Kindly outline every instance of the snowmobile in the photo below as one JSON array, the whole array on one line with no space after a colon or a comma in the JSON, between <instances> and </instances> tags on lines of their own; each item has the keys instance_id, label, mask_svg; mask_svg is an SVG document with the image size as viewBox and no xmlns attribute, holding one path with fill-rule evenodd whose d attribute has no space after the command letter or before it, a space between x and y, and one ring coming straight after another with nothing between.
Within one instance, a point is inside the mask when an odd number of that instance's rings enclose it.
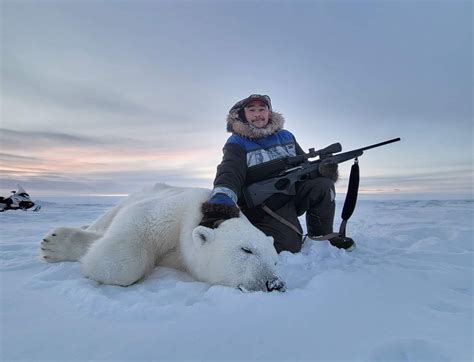
<instances>
[{"instance_id":1,"label":"snowmobile","mask_svg":"<svg viewBox=\"0 0 474 362\"><path fill-rule=\"evenodd\" d=\"M38 211L41 207L40 205L36 205L31 199L28 193L24 190L22 186L18 184L18 191L11 191L11 195L8 198L0 197L0 212L11 210L23 210L25 211L29 209L33 208L33 211Z\"/></svg>"}]
</instances>

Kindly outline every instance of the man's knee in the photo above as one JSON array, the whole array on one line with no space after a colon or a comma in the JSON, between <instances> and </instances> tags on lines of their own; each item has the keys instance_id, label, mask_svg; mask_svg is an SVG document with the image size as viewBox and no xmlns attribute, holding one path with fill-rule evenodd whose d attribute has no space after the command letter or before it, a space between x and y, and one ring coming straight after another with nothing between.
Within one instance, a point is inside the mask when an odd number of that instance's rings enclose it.
<instances>
[{"instance_id":1,"label":"man's knee","mask_svg":"<svg viewBox=\"0 0 474 362\"><path fill-rule=\"evenodd\" d=\"M306 211L315 207L326 207L334 204L336 194L335 191L334 181L328 178L322 177L318 177L316 178L307 180L299 184L297 190L297 194L295 200L298 216L302 215Z\"/></svg>"},{"instance_id":2,"label":"man's knee","mask_svg":"<svg viewBox=\"0 0 474 362\"><path fill-rule=\"evenodd\" d=\"M328 178L324 177L317 177L317 178L306 180L304 183L303 188L309 197L314 196L320 195L319 198L324 199L327 194L331 200L329 201L334 201L335 197L335 185L334 181Z\"/></svg>"},{"instance_id":3,"label":"man's knee","mask_svg":"<svg viewBox=\"0 0 474 362\"><path fill-rule=\"evenodd\" d=\"M335 182L332 180L326 177L315 177L317 178L309 179L306 181L304 182L308 182L311 187L317 187L325 189L334 189Z\"/></svg>"}]
</instances>

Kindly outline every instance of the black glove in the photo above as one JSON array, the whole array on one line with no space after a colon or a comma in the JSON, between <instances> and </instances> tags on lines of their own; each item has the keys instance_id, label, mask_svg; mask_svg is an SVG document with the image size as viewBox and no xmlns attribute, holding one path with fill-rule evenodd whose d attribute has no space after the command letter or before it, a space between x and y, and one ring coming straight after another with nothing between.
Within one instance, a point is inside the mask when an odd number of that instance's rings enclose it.
<instances>
[{"instance_id":1,"label":"black glove","mask_svg":"<svg viewBox=\"0 0 474 362\"><path fill-rule=\"evenodd\" d=\"M333 161L334 160L328 159L323 159L319 165L318 170L320 175L324 177L326 177L334 181L337 181L338 177L338 164Z\"/></svg>"},{"instance_id":2,"label":"black glove","mask_svg":"<svg viewBox=\"0 0 474 362\"><path fill-rule=\"evenodd\" d=\"M228 196L224 194L219 193L214 196L208 201L202 204L201 209L203 217L199 225L204 226L210 228L216 228L223 221L231 218L238 217L240 211L233 201Z\"/></svg>"}]
</instances>

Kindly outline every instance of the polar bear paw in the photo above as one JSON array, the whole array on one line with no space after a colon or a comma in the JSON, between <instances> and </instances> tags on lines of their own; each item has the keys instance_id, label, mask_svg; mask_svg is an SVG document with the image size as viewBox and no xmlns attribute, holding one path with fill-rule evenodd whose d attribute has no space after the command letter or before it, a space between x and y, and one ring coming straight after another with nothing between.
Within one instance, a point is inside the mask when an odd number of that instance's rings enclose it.
<instances>
[{"instance_id":1,"label":"polar bear paw","mask_svg":"<svg viewBox=\"0 0 474 362\"><path fill-rule=\"evenodd\" d=\"M97 233L75 228L70 228L62 227L54 230L45 236L41 242L40 253L41 259L47 262L78 261L86 252L91 244L96 240L102 236Z\"/></svg>"}]
</instances>

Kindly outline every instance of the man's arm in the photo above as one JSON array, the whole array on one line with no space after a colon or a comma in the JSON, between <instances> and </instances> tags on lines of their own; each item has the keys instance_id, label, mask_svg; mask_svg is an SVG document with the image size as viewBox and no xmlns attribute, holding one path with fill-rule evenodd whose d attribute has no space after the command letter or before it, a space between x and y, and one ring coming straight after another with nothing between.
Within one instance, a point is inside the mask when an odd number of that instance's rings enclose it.
<instances>
[{"instance_id":1,"label":"man's arm","mask_svg":"<svg viewBox=\"0 0 474 362\"><path fill-rule=\"evenodd\" d=\"M217 167L216 178L215 176L213 194L218 193L226 193L236 204L238 199L241 195L241 191L245 181L247 170L247 163L245 150L240 145L235 143L227 142L223 149L223 157L221 162Z\"/></svg>"},{"instance_id":2,"label":"man's arm","mask_svg":"<svg viewBox=\"0 0 474 362\"><path fill-rule=\"evenodd\" d=\"M241 194L242 187L245 180L247 168L246 156L245 152L240 145L228 142L223 149L223 158L221 162L217 167L217 171L214 183L214 188L208 201L202 205L203 218L200 225L208 227L216 227L220 221L239 216L239 209L237 206L237 201Z\"/></svg>"}]
</instances>

